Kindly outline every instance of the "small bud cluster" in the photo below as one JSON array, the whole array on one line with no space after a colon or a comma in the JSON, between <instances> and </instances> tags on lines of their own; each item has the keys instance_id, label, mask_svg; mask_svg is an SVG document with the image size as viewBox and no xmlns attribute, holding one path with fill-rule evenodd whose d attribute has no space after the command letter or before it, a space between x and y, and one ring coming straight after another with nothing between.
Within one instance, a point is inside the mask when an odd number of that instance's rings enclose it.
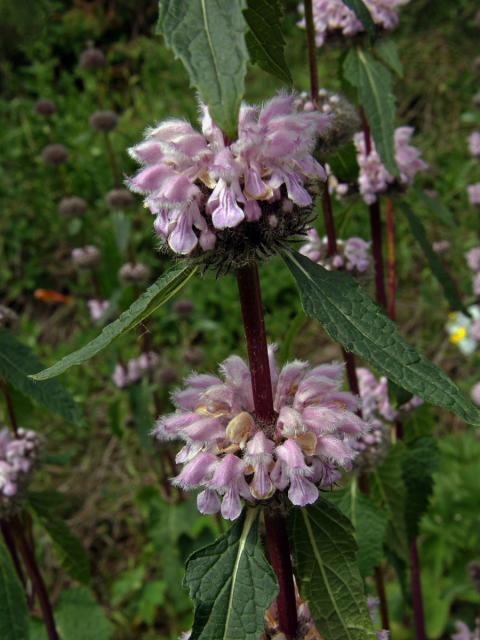
<instances>
[{"instance_id":1,"label":"small bud cluster","mask_svg":"<svg viewBox=\"0 0 480 640\"><path fill-rule=\"evenodd\" d=\"M114 112L110 110L105 110L93 113L89 120L90 126L97 131L107 133L115 129L117 125L118 121L118 115Z\"/></svg>"},{"instance_id":2,"label":"small bud cluster","mask_svg":"<svg viewBox=\"0 0 480 640\"><path fill-rule=\"evenodd\" d=\"M82 198L78 196L68 196L61 199L59 206L59 213L66 216L78 216L82 215L86 212L87 206L86 201Z\"/></svg>"},{"instance_id":3,"label":"small bud cluster","mask_svg":"<svg viewBox=\"0 0 480 640\"><path fill-rule=\"evenodd\" d=\"M327 236L321 239L316 229L313 228L308 231L307 236L308 240L300 249L300 253L329 270L346 270L357 276L365 275L369 272L371 265L370 243L358 237L353 237L346 240L337 240L337 252L334 256L328 257L328 241Z\"/></svg>"},{"instance_id":4,"label":"small bud cluster","mask_svg":"<svg viewBox=\"0 0 480 640\"><path fill-rule=\"evenodd\" d=\"M295 595L297 611L297 621L298 621L296 638L299 640L323 640L317 629L307 602L303 601L300 596L295 582ZM265 613L265 631L259 640L286 640L286 637L280 629L277 603L275 600Z\"/></svg>"},{"instance_id":5,"label":"small bud cluster","mask_svg":"<svg viewBox=\"0 0 480 640\"><path fill-rule=\"evenodd\" d=\"M322 47L328 36L332 34L339 34L350 37L364 31L364 26L351 9L341 0L313 0L313 17L315 28L315 38L317 47ZM409 0L364 0L374 22L380 28L386 30L393 30L399 24L398 7L409 2ZM305 28L305 19L301 19L299 26ZM300 5L300 11L304 14L304 6Z\"/></svg>"},{"instance_id":6,"label":"small bud cluster","mask_svg":"<svg viewBox=\"0 0 480 640\"><path fill-rule=\"evenodd\" d=\"M367 155L364 133L359 133L354 136L354 143L357 150L357 159L360 170L359 179L359 188L365 202L369 205L377 201L377 194L384 192L392 186L403 187L410 185L418 172L427 170L428 166L421 158L421 152L409 143L414 131L413 127L400 127L395 130L394 138L395 146L395 159L400 172L400 178L396 180L387 170L383 164L372 140L370 151Z\"/></svg>"},{"instance_id":7,"label":"small bud cluster","mask_svg":"<svg viewBox=\"0 0 480 640\"><path fill-rule=\"evenodd\" d=\"M35 432L21 428L17 429L16 435L12 434L6 427L0 431L0 518L13 512L22 492L28 485L38 454L40 440Z\"/></svg>"},{"instance_id":8,"label":"small bud cluster","mask_svg":"<svg viewBox=\"0 0 480 640\"><path fill-rule=\"evenodd\" d=\"M69 156L68 151L64 145L57 143L46 145L46 147L43 150L41 155L44 162L52 165L57 166L66 162Z\"/></svg>"},{"instance_id":9,"label":"small bud cluster","mask_svg":"<svg viewBox=\"0 0 480 640\"><path fill-rule=\"evenodd\" d=\"M446 330L449 336L450 342L458 347L461 352L465 355L471 355L477 348L480 338L480 306L476 305L468 306L470 317L460 312L451 312L446 326Z\"/></svg>"},{"instance_id":10,"label":"small bud cluster","mask_svg":"<svg viewBox=\"0 0 480 640\"><path fill-rule=\"evenodd\" d=\"M154 369L159 364L159 357L155 352L143 352L138 358L130 359L126 365L118 363L115 367L112 377L113 382L119 389L123 389L132 384L137 382L146 374Z\"/></svg>"},{"instance_id":11,"label":"small bud cluster","mask_svg":"<svg viewBox=\"0 0 480 640\"><path fill-rule=\"evenodd\" d=\"M142 263L129 263L131 262L123 264L119 271L119 279L127 283L143 283L147 281L150 277L151 273L150 268L146 265Z\"/></svg>"},{"instance_id":12,"label":"small bud cluster","mask_svg":"<svg viewBox=\"0 0 480 640\"><path fill-rule=\"evenodd\" d=\"M139 173L127 182L131 190L145 195L145 205L155 216L154 229L174 253L185 255L210 251L214 248L217 255L232 253L242 257L253 247L258 253L269 248L305 226L305 218L310 212L312 197L305 185L309 179L325 180L325 170L312 156L317 137L328 124L329 117L323 113L299 111L295 105L297 96L281 94L261 107L243 104L240 109L237 140L228 141L210 116L207 106L201 105L201 134L184 120L168 120L147 131L145 141L129 150L132 157L144 166ZM298 210L307 212L298 215Z\"/></svg>"},{"instance_id":13,"label":"small bud cluster","mask_svg":"<svg viewBox=\"0 0 480 640\"><path fill-rule=\"evenodd\" d=\"M105 57L102 51L90 45L90 46L81 53L79 60L79 66L87 70L95 70L104 67L106 63Z\"/></svg>"},{"instance_id":14,"label":"small bud cluster","mask_svg":"<svg viewBox=\"0 0 480 640\"><path fill-rule=\"evenodd\" d=\"M49 117L53 115L57 112L57 108L54 102L48 99L39 99L35 105L35 110L37 114L42 116Z\"/></svg>"},{"instance_id":15,"label":"small bud cluster","mask_svg":"<svg viewBox=\"0 0 480 640\"><path fill-rule=\"evenodd\" d=\"M112 190L107 193L106 198L106 202L108 206L112 209L122 210L130 207L134 204L135 200L133 195L127 190L122 188L118 188Z\"/></svg>"},{"instance_id":16,"label":"small bud cluster","mask_svg":"<svg viewBox=\"0 0 480 640\"><path fill-rule=\"evenodd\" d=\"M480 296L480 245L479 247L475 247L468 251L465 255L468 265L470 269L474 274L473 279L473 292L475 296Z\"/></svg>"},{"instance_id":17,"label":"small bud cluster","mask_svg":"<svg viewBox=\"0 0 480 640\"><path fill-rule=\"evenodd\" d=\"M75 266L79 268L90 268L94 267L99 263L101 256L100 250L96 246L88 245L84 247L74 248L71 254L72 260Z\"/></svg>"},{"instance_id":18,"label":"small bud cluster","mask_svg":"<svg viewBox=\"0 0 480 640\"><path fill-rule=\"evenodd\" d=\"M355 132L359 130L360 124L359 118L355 108L343 95L320 88L315 104L306 92L302 92L297 102L298 106L308 113L317 110L329 116L329 120L328 124L325 128L318 136L316 149L316 153L322 157L337 150L340 147L350 142Z\"/></svg>"},{"instance_id":19,"label":"small bud cluster","mask_svg":"<svg viewBox=\"0 0 480 640\"><path fill-rule=\"evenodd\" d=\"M101 320L106 312L109 306L109 301L100 299L91 299L87 301L87 305L90 315L93 320L97 322Z\"/></svg>"},{"instance_id":20,"label":"small bud cluster","mask_svg":"<svg viewBox=\"0 0 480 640\"><path fill-rule=\"evenodd\" d=\"M356 455L355 442L369 427L357 414L358 400L352 394L341 390L344 367L337 363L325 364L310 368L308 363L296 360L286 365L278 372L273 346L269 349L275 416L274 424L264 424L255 416L250 369L239 356L230 356L220 366L221 375L193 374L187 378L185 388L175 391L171 397L177 411L158 420L153 435L162 440L183 440L185 444L177 455L176 462L184 467L172 483L186 490L202 489L197 498L197 506L203 514L221 513L225 519L235 520L242 512L241 498L249 502L266 501L276 496L283 501L288 489L288 499L295 505L304 506L317 500L320 487L329 487L339 478L342 469L350 469Z\"/></svg>"}]
</instances>

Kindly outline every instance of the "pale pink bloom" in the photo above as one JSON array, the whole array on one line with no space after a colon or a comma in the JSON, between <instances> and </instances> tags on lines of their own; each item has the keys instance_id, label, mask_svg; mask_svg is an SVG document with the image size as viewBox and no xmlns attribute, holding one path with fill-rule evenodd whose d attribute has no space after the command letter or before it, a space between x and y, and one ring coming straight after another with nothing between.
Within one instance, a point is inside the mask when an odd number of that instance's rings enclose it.
<instances>
[{"instance_id":1,"label":"pale pink bloom","mask_svg":"<svg viewBox=\"0 0 480 640\"><path fill-rule=\"evenodd\" d=\"M38 449L40 445L40 440L35 432L21 428L17 429L16 436L5 427L0 432L0 517L8 512L13 506L13 500L28 484L33 467L38 455Z\"/></svg>"},{"instance_id":2,"label":"pale pink bloom","mask_svg":"<svg viewBox=\"0 0 480 640\"><path fill-rule=\"evenodd\" d=\"M326 179L325 171L312 155L317 135L328 125L328 116L317 112L307 113L298 110L294 95L280 94L261 107L243 104L240 109L237 140L227 141L212 119L206 106L200 105L202 133L196 131L188 122L174 119L162 122L155 128L146 131L145 141L130 149L131 156L143 165L139 173L128 180L129 188L145 196L145 205L155 216L154 228L176 254L189 254L198 246L206 252L214 247L218 231L261 218L263 203L284 199L301 207L311 206L312 198L304 184L309 178Z\"/></svg>"},{"instance_id":3,"label":"pale pink bloom","mask_svg":"<svg viewBox=\"0 0 480 640\"><path fill-rule=\"evenodd\" d=\"M370 205L376 201L378 194L384 192L395 183L395 179L385 168L375 147L373 139L371 141L371 149L369 154L366 153L365 137L363 133L357 133L354 137L354 143L357 150L357 160L360 170L358 182L360 192L365 202ZM406 186L411 185L418 172L425 171L428 167L421 157L421 152L409 143L414 131L413 127L404 126L396 129L394 134L395 158L400 174L399 181L401 185Z\"/></svg>"},{"instance_id":4,"label":"pale pink bloom","mask_svg":"<svg viewBox=\"0 0 480 640\"><path fill-rule=\"evenodd\" d=\"M402 405L397 409L393 408L390 402L388 392L388 381L386 377L376 378L372 372L366 368L357 368L357 374L360 394L362 413L365 420L375 420L379 418L390 422L394 421L401 413L405 413L421 405L424 402L417 396L413 396L409 401Z\"/></svg>"},{"instance_id":5,"label":"pale pink bloom","mask_svg":"<svg viewBox=\"0 0 480 640\"><path fill-rule=\"evenodd\" d=\"M313 15L315 27L315 36L317 47L321 47L329 34L340 33L344 36L352 36L364 30L363 24L342 0L313 0ZM399 23L398 11L399 6L406 4L410 0L364 0L374 22L379 27L386 30L393 30ZM305 22L303 18L298 26L305 27ZM304 14L304 6L300 5L300 11Z\"/></svg>"},{"instance_id":6,"label":"pale pink bloom","mask_svg":"<svg viewBox=\"0 0 480 640\"><path fill-rule=\"evenodd\" d=\"M128 361L126 365L118 362L112 375L112 380L117 387L122 389L138 381L157 366L159 362L159 356L155 353L151 351L142 353L138 358L133 358Z\"/></svg>"},{"instance_id":7,"label":"pale pink bloom","mask_svg":"<svg viewBox=\"0 0 480 640\"><path fill-rule=\"evenodd\" d=\"M480 406L480 383L476 383L472 388L471 391L471 395L472 399L475 403L476 404Z\"/></svg>"},{"instance_id":8,"label":"pale pink bloom","mask_svg":"<svg viewBox=\"0 0 480 640\"><path fill-rule=\"evenodd\" d=\"M109 306L109 300L93 299L87 300L87 304L92 320L99 322L103 317Z\"/></svg>"},{"instance_id":9,"label":"pale pink bloom","mask_svg":"<svg viewBox=\"0 0 480 640\"><path fill-rule=\"evenodd\" d=\"M437 253L442 254L440 253L444 253L450 249L450 242L447 240L441 240L432 243L433 250Z\"/></svg>"},{"instance_id":10,"label":"pale pink bloom","mask_svg":"<svg viewBox=\"0 0 480 640\"><path fill-rule=\"evenodd\" d=\"M101 255L100 250L96 246L88 245L84 247L74 248L71 253L72 260L75 265L80 268L87 268L92 267L97 265L100 259Z\"/></svg>"},{"instance_id":11,"label":"pale pink bloom","mask_svg":"<svg viewBox=\"0 0 480 640\"><path fill-rule=\"evenodd\" d=\"M371 265L370 243L358 237L353 237L346 240L337 239L337 255L330 257L328 255L328 241L327 237L320 238L319 234L315 228L310 228L307 233L307 242L300 249L300 253L329 270L335 269L346 270L357 274L361 274L367 272Z\"/></svg>"},{"instance_id":12,"label":"pale pink bloom","mask_svg":"<svg viewBox=\"0 0 480 640\"><path fill-rule=\"evenodd\" d=\"M476 157L480 156L480 131L475 131L469 136L468 140L469 150L472 156Z\"/></svg>"},{"instance_id":13,"label":"pale pink bloom","mask_svg":"<svg viewBox=\"0 0 480 640\"><path fill-rule=\"evenodd\" d=\"M271 345L269 352L274 407L278 415L267 434L255 417L250 370L239 356L230 356L219 366L220 376L192 374L186 381L186 387L173 393L172 399L176 412L158 419L153 435L162 440L178 439L185 442L175 460L183 467L173 482L186 489L202 488L196 502L201 513L221 513L225 518L234 519L241 513L242 501L267 500L277 491L286 491L291 502L297 505L309 504L317 500L319 487L328 486L337 481L342 469L350 469L357 452L353 444L370 427L357 416L358 400L351 394L342 390L343 366L338 363L325 364L310 368L307 362L296 361L289 363L278 372L274 349Z\"/></svg>"},{"instance_id":14,"label":"pale pink bloom","mask_svg":"<svg viewBox=\"0 0 480 640\"><path fill-rule=\"evenodd\" d=\"M465 255L466 260L469 267L472 271L476 272L480 272L480 247L474 247L468 251Z\"/></svg>"},{"instance_id":15,"label":"pale pink bloom","mask_svg":"<svg viewBox=\"0 0 480 640\"><path fill-rule=\"evenodd\" d=\"M479 296L480 296L480 272L476 273L473 279L473 291L474 295Z\"/></svg>"},{"instance_id":16,"label":"pale pink bloom","mask_svg":"<svg viewBox=\"0 0 480 640\"><path fill-rule=\"evenodd\" d=\"M467 188L469 201L471 205L475 206L480 205L480 182L468 186Z\"/></svg>"},{"instance_id":17,"label":"pale pink bloom","mask_svg":"<svg viewBox=\"0 0 480 640\"><path fill-rule=\"evenodd\" d=\"M465 623L461 621L457 621L455 624L456 629L456 633L451 636L451 640L480 640L480 624L478 619L475 627L472 632Z\"/></svg>"}]
</instances>

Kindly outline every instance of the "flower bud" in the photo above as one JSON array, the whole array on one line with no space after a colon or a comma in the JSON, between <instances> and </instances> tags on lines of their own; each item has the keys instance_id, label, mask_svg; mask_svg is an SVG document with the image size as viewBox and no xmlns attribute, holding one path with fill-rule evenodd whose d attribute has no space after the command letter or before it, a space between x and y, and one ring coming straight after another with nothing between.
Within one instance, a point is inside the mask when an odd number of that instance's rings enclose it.
<instances>
[{"instance_id":1,"label":"flower bud","mask_svg":"<svg viewBox=\"0 0 480 640\"><path fill-rule=\"evenodd\" d=\"M86 201L82 198L78 196L69 196L62 198L59 204L58 210L60 214L67 216L79 216L84 214L86 210L87 206Z\"/></svg>"},{"instance_id":2,"label":"flower bud","mask_svg":"<svg viewBox=\"0 0 480 640\"><path fill-rule=\"evenodd\" d=\"M48 164L54 165L58 165L62 164L67 161L69 155L67 150L65 146L61 144L55 143L46 146L43 150L41 155L44 162Z\"/></svg>"},{"instance_id":3,"label":"flower bud","mask_svg":"<svg viewBox=\"0 0 480 640\"><path fill-rule=\"evenodd\" d=\"M107 133L115 129L117 125L118 121L118 115L114 112L110 110L96 111L90 118L89 122L91 127L97 131Z\"/></svg>"},{"instance_id":4,"label":"flower bud","mask_svg":"<svg viewBox=\"0 0 480 640\"><path fill-rule=\"evenodd\" d=\"M39 99L35 105L35 110L37 114L47 117L51 116L57 112L57 108L54 102L48 99Z\"/></svg>"},{"instance_id":5,"label":"flower bud","mask_svg":"<svg viewBox=\"0 0 480 640\"><path fill-rule=\"evenodd\" d=\"M82 52L79 59L79 66L87 70L94 70L105 66L106 62L105 56L101 50L92 46L90 46Z\"/></svg>"},{"instance_id":6,"label":"flower bud","mask_svg":"<svg viewBox=\"0 0 480 640\"><path fill-rule=\"evenodd\" d=\"M74 248L72 251L72 258L73 262L77 267L82 268L91 268L95 266L99 263L101 256L100 250L96 247L92 245L88 245L80 248Z\"/></svg>"},{"instance_id":7,"label":"flower bud","mask_svg":"<svg viewBox=\"0 0 480 640\"><path fill-rule=\"evenodd\" d=\"M108 206L112 209L118 209L122 210L131 206L135 203L135 199L133 195L127 190L122 188L117 188L119 189L114 189L108 192L106 196L106 202Z\"/></svg>"}]
</instances>

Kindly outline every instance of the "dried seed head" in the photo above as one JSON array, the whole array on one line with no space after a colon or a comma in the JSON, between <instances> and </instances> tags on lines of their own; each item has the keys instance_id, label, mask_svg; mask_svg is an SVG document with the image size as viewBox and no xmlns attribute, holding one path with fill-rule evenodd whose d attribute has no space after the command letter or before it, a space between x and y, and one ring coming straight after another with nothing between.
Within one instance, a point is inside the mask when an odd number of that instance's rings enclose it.
<instances>
[{"instance_id":1,"label":"dried seed head","mask_svg":"<svg viewBox=\"0 0 480 640\"><path fill-rule=\"evenodd\" d=\"M106 62L105 56L101 50L90 46L81 53L79 60L79 65L83 68L89 70L94 70L105 66Z\"/></svg>"},{"instance_id":2,"label":"dried seed head","mask_svg":"<svg viewBox=\"0 0 480 640\"><path fill-rule=\"evenodd\" d=\"M192 301L188 299L179 299L173 303L172 308L175 313L180 316L184 317L188 316L192 313L194 309L194 305Z\"/></svg>"},{"instance_id":3,"label":"dried seed head","mask_svg":"<svg viewBox=\"0 0 480 640\"><path fill-rule=\"evenodd\" d=\"M118 121L118 115L114 112L110 110L96 111L90 118L89 123L92 128L98 131L107 133L115 129L117 125Z\"/></svg>"},{"instance_id":4,"label":"dried seed head","mask_svg":"<svg viewBox=\"0 0 480 640\"><path fill-rule=\"evenodd\" d=\"M67 216L76 216L83 215L87 209L87 205L86 201L82 198L78 196L69 196L65 197L60 201L58 209L60 214Z\"/></svg>"},{"instance_id":5,"label":"dried seed head","mask_svg":"<svg viewBox=\"0 0 480 640\"><path fill-rule=\"evenodd\" d=\"M135 203L135 199L133 195L127 189L120 188L114 189L108 192L106 196L106 202L109 207L113 209L123 209L127 208L131 206Z\"/></svg>"},{"instance_id":6,"label":"dried seed head","mask_svg":"<svg viewBox=\"0 0 480 640\"><path fill-rule=\"evenodd\" d=\"M146 282L149 278L151 273L150 269L147 265L140 263L126 263L119 269L119 277L122 281L130 283L141 283Z\"/></svg>"},{"instance_id":7,"label":"dried seed head","mask_svg":"<svg viewBox=\"0 0 480 640\"><path fill-rule=\"evenodd\" d=\"M65 146L61 144L51 144L46 146L43 150L41 155L44 162L48 164L55 165L59 165L67 161L69 155L67 150Z\"/></svg>"},{"instance_id":8,"label":"dried seed head","mask_svg":"<svg viewBox=\"0 0 480 640\"><path fill-rule=\"evenodd\" d=\"M39 99L35 105L35 112L40 115L48 117L56 113L57 112L57 108L54 102L48 99Z\"/></svg>"}]
</instances>

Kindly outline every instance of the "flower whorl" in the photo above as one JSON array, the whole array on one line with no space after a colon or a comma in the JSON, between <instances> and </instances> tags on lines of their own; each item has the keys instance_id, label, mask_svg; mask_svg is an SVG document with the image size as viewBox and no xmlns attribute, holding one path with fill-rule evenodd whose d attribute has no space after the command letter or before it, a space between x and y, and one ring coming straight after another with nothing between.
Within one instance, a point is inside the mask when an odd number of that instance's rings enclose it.
<instances>
[{"instance_id":1,"label":"flower whorl","mask_svg":"<svg viewBox=\"0 0 480 640\"><path fill-rule=\"evenodd\" d=\"M37 457L40 440L35 432L19 428L14 436L6 427L0 430L0 517L5 516L15 510L15 506L21 492L28 484Z\"/></svg>"},{"instance_id":2,"label":"flower whorl","mask_svg":"<svg viewBox=\"0 0 480 640\"><path fill-rule=\"evenodd\" d=\"M270 364L276 421L272 426L260 425L255 415L250 370L239 356L230 356L220 366L220 376L193 373L186 381L186 386L172 395L176 412L160 418L154 431L156 437L163 440L178 439L185 441L175 460L184 467L173 482L184 489L203 489L196 500L201 513L221 513L227 519L236 519L241 511L241 497L248 501L265 500L288 489L288 498L293 504L303 506L317 501L320 486L329 486L338 479L341 469L349 469L355 455L354 442L368 426L355 414L359 401L350 393L341 390L343 367L337 363L325 364L310 368L307 362L293 361L278 371L273 347L270 347Z\"/></svg>"}]
</instances>

